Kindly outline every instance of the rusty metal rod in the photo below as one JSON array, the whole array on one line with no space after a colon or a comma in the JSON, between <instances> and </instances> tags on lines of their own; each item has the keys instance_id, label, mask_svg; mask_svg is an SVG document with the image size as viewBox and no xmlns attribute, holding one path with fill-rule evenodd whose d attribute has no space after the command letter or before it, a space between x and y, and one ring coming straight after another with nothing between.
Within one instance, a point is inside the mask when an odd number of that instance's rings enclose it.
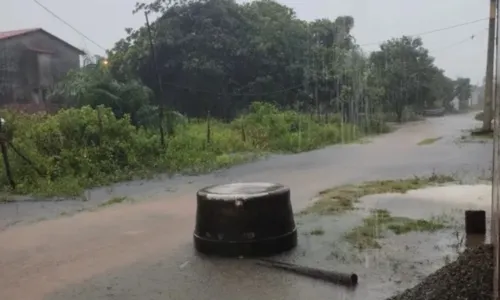
<instances>
[{"instance_id":1,"label":"rusty metal rod","mask_svg":"<svg viewBox=\"0 0 500 300\"><path fill-rule=\"evenodd\" d=\"M289 263L264 259L262 259L256 262L259 265L289 271L301 275L307 276L312 278L319 279L336 284L352 287L357 285L358 281L358 276L353 273L349 274L326 270L302 266L297 265Z\"/></svg>"}]
</instances>

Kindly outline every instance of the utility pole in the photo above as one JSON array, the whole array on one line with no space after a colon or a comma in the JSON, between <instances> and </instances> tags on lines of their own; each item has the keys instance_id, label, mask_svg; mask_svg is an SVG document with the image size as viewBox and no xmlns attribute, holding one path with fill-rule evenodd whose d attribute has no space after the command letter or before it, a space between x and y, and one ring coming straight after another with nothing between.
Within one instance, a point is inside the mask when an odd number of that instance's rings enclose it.
<instances>
[{"instance_id":1,"label":"utility pole","mask_svg":"<svg viewBox=\"0 0 500 300\"><path fill-rule=\"evenodd\" d=\"M164 113L164 94L162 81L161 76L159 71L156 57L150 25L147 12L145 12L146 24L147 28L151 54L152 55L155 72L156 77L159 88L159 120L160 138L161 146L165 148L165 136L163 127Z\"/></svg>"},{"instance_id":2,"label":"utility pole","mask_svg":"<svg viewBox=\"0 0 500 300\"><path fill-rule=\"evenodd\" d=\"M483 119L483 123L482 132L490 132L492 129L491 125L492 117L492 111L493 107L492 103L493 93L494 54L495 48L495 36L496 18L497 0L490 0L489 28L488 39L487 59L486 70L485 92L484 107Z\"/></svg>"},{"instance_id":3,"label":"utility pole","mask_svg":"<svg viewBox=\"0 0 500 300\"><path fill-rule=\"evenodd\" d=\"M494 91L489 92L493 95L490 99L492 99L494 116L493 118L495 126L493 129L493 156L492 179L492 194L491 217L491 242L494 248L494 256L493 293L493 300L499 300L500 276L500 239L499 241L500 225L499 209L500 201L500 133L497 127L497 123L500 118L500 100L498 74L498 35L495 39L495 48L497 52L495 67L496 74L495 77L491 76L491 80L489 81L495 87ZM493 7L493 2L497 2L495 4L496 11L495 14L496 18L495 22L497 33L498 33L500 26L498 17L499 11L499 2L491 0Z\"/></svg>"}]
</instances>

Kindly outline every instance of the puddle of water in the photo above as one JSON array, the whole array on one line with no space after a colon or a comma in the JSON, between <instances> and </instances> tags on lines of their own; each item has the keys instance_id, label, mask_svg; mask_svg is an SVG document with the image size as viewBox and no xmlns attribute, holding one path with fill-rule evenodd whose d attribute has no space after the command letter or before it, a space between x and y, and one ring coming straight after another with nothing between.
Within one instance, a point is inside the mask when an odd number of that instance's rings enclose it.
<instances>
[{"instance_id":1,"label":"puddle of water","mask_svg":"<svg viewBox=\"0 0 500 300\"><path fill-rule=\"evenodd\" d=\"M384 299L417 284L426 276L453 260L470 244L484 243L484 239L474 236L466 239L464 229L464 213L466 209L485 209L488 213L491 203L491 185L475 185L473 186L455 186L435 187L412 191L405 194L393 194L373 195L362 198L358 210L339 216L299 216L297 220L301 235L298 249L292 254L284 255L282 259L301 264L346 272L356 272L360 278L360 286L354 291L346 293L343 299ZM445 216L450 224L449 228L432 233L416 232L400 235L389 232L383 234L384 238L377 239L382 248L362 251L355 250L342 238L346 232L361 224L363 219L374 209L388 210L391 215L416 219L428 219L438 216ZM319 229L323 230L323 234L311 235Z\"/></svg>"},{"instance_id":2,"label":"puddle of water","mask_svg":"<svg viewBox=\"0 0 500 300\"><path fill-rule=\"evenodd\" d=\"M486 235L471 234L465 236L465 245L467 248L471 248L484 244L486 241Z\"/></svg>"}]
</instances>

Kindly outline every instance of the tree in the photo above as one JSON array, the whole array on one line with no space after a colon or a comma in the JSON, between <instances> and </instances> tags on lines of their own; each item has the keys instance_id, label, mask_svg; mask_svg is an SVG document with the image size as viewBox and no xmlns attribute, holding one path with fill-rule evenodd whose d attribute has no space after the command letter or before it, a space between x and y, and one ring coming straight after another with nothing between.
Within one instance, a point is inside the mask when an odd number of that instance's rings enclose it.
<instances>
[{"instance_id":1,"label":"tree","mask_svg":"<svg viewBox=\"0 0 500 300\"><path fill-rule=\"evenodd\" d=\"M419 111L433 104L435 97L432 90L434 82L439 76L439 72L433 63L434 59L429 56L428 50L423 47L422 39L404 36L400 38L390 40L380 45L380 50L371 54L370 60L376 73L381 77L381 83L384 88L385 98L386 98L385 109L392 111L396 114L398 121L402 121L404 110L410 108Z\"/></svg>"},{"instance_id":2,"label":"tree","mask_svg":"<svg viewBox=\"0 0 500 300\"><path fill-rule=\"evenodd\" d=\"M125 82L121 82L113 78L105 65L101 64L98 57L96 64L90 64L79 70L70 72L63 81L57 84L50 96L50 101L65 106L77 107L88 106L95 107L102 105L111 108L117 118L122 118L126 113L130 115L133 124L138 124L137 113L141 107L148 105L152 95L152 91L137 80L132 80Z\"/></svg>"},{"instance_id":3,"label":"tree","mask_svg":"<svg viewBox=\"0 0 500 300\"><path fill-rule=\"evenodd\" d=\"M433 80L431 86L431 90L432 94L429 102L432 103L427 108L439 108L444 107L446 111L450 112L453 111L452 101L455 96L455 88L453 80L444 75L444 70L438 69L436 68Z\"/></svg>"},{"instance_id":4,"label":"tree","mask_svg":"<svg viewBox=\"0 0 500 300\"><path fill-rule=\"evenodd\" d=\"M405 36L382 43L380 50L366 56L351 33L356 21L350 16L340 16L334 20L320 19L309 22L299 19L291 8L271 0L259 0L241 4L233 0L156 0L151 3L138 3L134 12L155 13L159 17L151 23L158 68L162 79L165 98L161 100L169 109L191 117L204 117L208 114L219 119L230 120L247 111L252 103L257 101L270 103L277 106L297 109L321 116L338 113L344 121L359 122L362 114L368 116L374 113L395 115L399 121L403 121L403 111L410 109L418 112L426 108L449 106L455 92L453 82L437 67L420 39ZM108 53L107 75L96 82L104 82L108 88L119 84L144 83L151 91L160 92L154 64L151 54L147 27L126 29L127 36L116 43ZM117 102L128 101L124 95L113 98L108 96L94 101L112 105L119 111ZM72 76L76 86L80 77ZM151 112L152 107L140 111ZM112 95L121 94L113 89ZM105 74L95 73L96 78Z\"/></svg>"},{"instance_id":5,"label":"tree","mask_svg":"<svg viewBox=\"0 0 500 300\"><path fill-rule=\"evenodd\" d=\"M340 17L334 21L318 20L309 24L297 18L293 10L274 1L255 1L240 5L231 0L208 0L173 4L166 1L157 1L150 5L143 5L139 8L158 12L162 15L153 24L161 76L167 84L165 89L172 107L193 116L204 116L208 110L215 116L228 119L234 117L252 102L265 97L265 101L288 107L298 104L305 109L331 106L332 99L337 98L341 87L346 78L345 68L342 64L342 57L354 47L354 38L349 34L354 25L354 19L348 16ZM147 54L146 31L142 28L137 30L128 30L129 36L118 42L110 53L111 70L117 77L126 78L137 76L153 90L159 89L153 74L151 57Z\"/></svg>"}]
</instances>

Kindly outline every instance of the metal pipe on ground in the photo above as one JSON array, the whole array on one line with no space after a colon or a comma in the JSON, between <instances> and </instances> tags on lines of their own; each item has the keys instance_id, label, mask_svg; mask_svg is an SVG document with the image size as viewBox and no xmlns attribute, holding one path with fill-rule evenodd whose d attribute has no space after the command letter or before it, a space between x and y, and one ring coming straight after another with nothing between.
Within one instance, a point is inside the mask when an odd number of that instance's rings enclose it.
<instances>
[{"instance_id":1,"label":"metal pipe on ground","mask_svg":"<svg viewBox=\"0 0 500 300\"><path fill-rule=\"evenodd\" d=\"M316 279L320 279L329 282L349 287L353 287L357 285L358 281L358 275L353 273L349 274L343 273L333 271L301 266L289 263L264 259L262 259L258 261L257 260L256 264L272 268L285 270L296 274L305 276Z\"/></svg>"}]
</instances>

